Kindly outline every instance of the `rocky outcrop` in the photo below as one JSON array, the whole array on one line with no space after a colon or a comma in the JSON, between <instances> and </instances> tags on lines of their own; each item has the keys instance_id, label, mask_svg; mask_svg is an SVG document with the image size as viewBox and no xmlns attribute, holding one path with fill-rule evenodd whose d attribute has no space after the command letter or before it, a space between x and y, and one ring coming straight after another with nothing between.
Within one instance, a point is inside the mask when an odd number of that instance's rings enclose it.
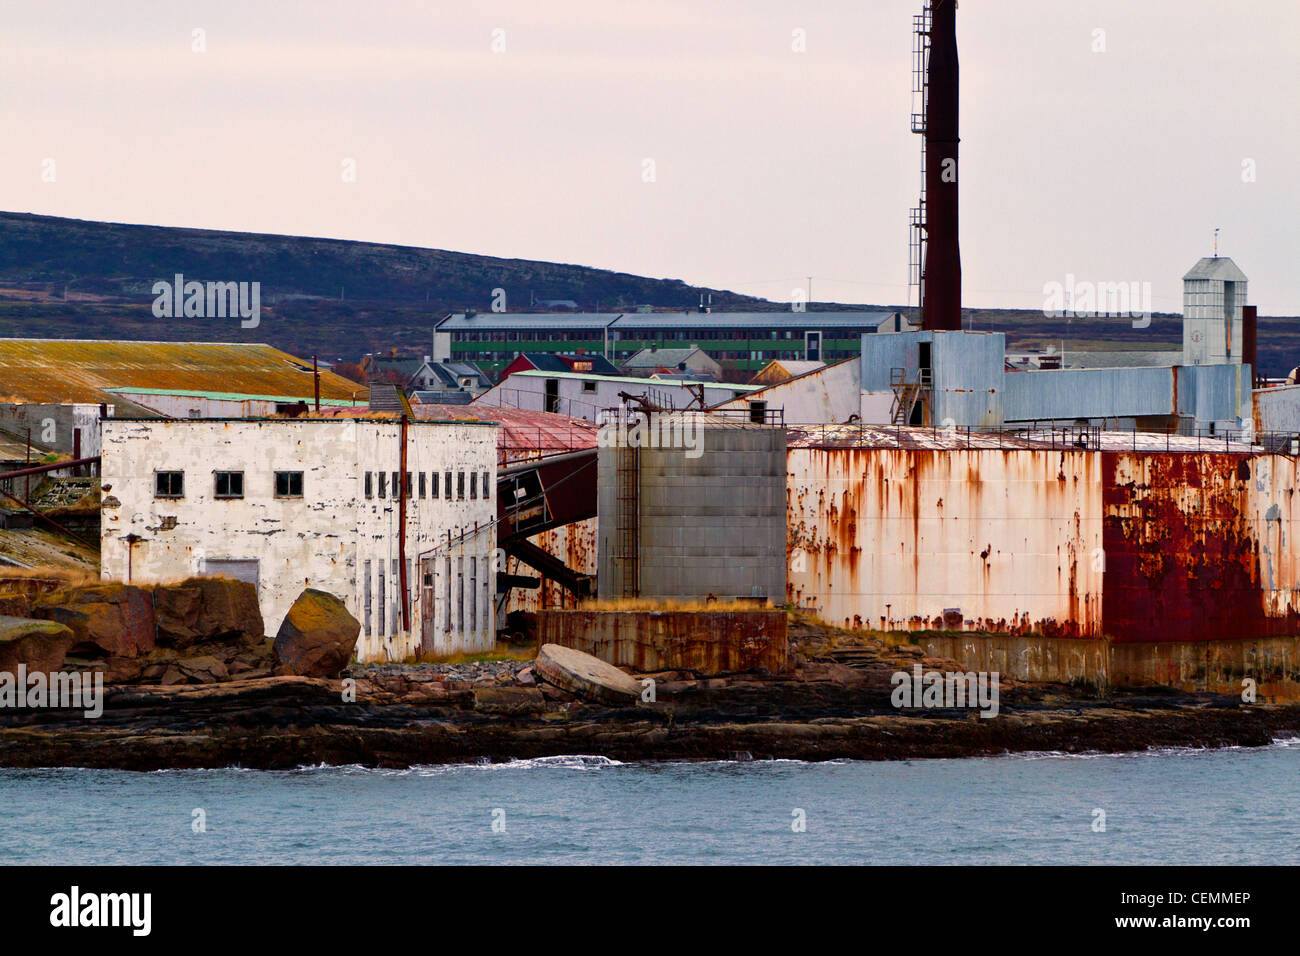
<instances>
[{"instance_id":1,"label":"rocky outcrop","mask_svg":"<svg viewBox=\"0 0 1300 956\"><path fill-rule=\"evenodd\" d=\"M338 597L320 590L308 588L299 595L283 620L273 645L278 674L325 678L336 677L352 659L361 625Z\"/></svg>"},{"instance_id":2,"label":"rocky outcrop","mask_svg":"<svg viewBox=\"0 0 1300 956\"><path fill-rule=\"evenodd\" d=\"M155 682L163 685L218 682L238 677L268 676L272 671L272 642L266 641L255 588L251 583L217 578L195 578L175 584L144 586L113 583L67 588L30 597L30 617L64 626L72 638L65 648L67 668L103 670L108 683ZM61 657L54 669L66 664Z\"/></svg>"},{"instance_id":3,"label":"rocky outcrop","mask_svg":"<svg viewBox=\"0 0 1300 956\"><path fill-rule=\"evenodd\" d=\"M56 622L24 618L0 616L0 671L16 673L19 664L24 664L29 672L37 671L47 673L61 669L68 650L76 638L71 629Z\"/></svg>"}]
</instances>

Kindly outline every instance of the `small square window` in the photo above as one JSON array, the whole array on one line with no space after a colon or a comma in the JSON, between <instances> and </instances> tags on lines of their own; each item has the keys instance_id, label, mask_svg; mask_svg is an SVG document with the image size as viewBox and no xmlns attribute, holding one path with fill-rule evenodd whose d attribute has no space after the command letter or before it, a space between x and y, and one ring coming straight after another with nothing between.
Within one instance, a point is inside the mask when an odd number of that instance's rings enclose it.
<instances>
[{"instance_id":1,"label":"small square window","mask_svg":"<svg viewBox=\"0 0 1300 956\"><path fill-rule=\"evenodd\" d=\"M183 471L157 471L155 475L155 497L178 498L183 496Z\"/></svg>"},{"instance_id":2,"label":"small square window","mask_svg":"<svg viewBox=\"0 0 1300 956\"><path fill-rule=\"evenodd\" d=\"M582 392L593 393L597 391L597 383L593 380L585 380L582 384Z\"/></svg>"},{"instance_id":3,"label":"small square window","mask_svg":"<svg viewBox=\"0 0 1300 956\"><path fill-rule=\"evenodd\" d=\"M215 472L215 497L225 499L240 498L244 496L243 482L244 476L243 471Z\"/></svg>"},{"instance_id":4,"label":"small square window","mask_svg":"<svg viewBox=\"0 0 1300 956\"><path fill-rule=\"evenodd\" d=\"M275 472L275 497L303 497L303 473L299 471L293 472Z\"/></svg>"}]
</instances>

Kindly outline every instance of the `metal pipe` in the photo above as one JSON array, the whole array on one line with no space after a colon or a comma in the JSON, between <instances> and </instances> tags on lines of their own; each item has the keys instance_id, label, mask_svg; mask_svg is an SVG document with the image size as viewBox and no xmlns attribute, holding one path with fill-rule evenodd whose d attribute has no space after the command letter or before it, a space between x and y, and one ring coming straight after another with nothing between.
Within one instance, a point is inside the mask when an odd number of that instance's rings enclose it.
<instances>
[{"instance_id":1,"label":"metal pipe","mask_svg":"<svg viewBox=\"0 0 1300 956\"><path fill-rule=\"evenodd\" d=\"M404 413L400 421L400 446L399 499L399 568L403 630L409 634L410 625L406 552L407 474L407 442L408 420Z\"/></svg>"},{"instance_id":2,"label":"metal pipe","mask_svg":"<svg viewBox=\"0 0 1300 956\"><path fill-rule=\"evenodd\" d=\"M0 473L0 480L4 480L31 475L46 473L52 471L93 463L97 463L101 460L98 455L90 458L80 459L31 467L11 472Z\"/></svg>"}]
</instances>

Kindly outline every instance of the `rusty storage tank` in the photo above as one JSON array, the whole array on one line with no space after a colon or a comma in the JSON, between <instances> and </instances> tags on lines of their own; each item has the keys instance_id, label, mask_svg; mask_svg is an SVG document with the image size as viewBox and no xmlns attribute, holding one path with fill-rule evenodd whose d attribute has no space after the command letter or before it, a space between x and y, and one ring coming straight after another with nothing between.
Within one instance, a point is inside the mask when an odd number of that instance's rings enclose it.
<instances>
[{"instance_id":1,"label":"rusty storage tank","mask_svg":"<svg viewBox=\"0 0 1300 956\"><path fill-rule=\"evenodd\" d=\"M609 415L601 431L598 465L598 592L601 600L631 597L732 600L756 598L781 603L786 591L786 445L784 428L702 412L620 412Z\"/></svg>"}]
</instances>

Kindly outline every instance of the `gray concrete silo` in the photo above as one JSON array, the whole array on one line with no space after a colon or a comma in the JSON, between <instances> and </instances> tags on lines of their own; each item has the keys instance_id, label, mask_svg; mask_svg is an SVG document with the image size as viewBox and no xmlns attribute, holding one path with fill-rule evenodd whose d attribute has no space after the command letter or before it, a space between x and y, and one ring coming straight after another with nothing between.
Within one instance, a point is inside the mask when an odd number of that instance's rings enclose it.
<instances>
[{"instance_id":1,"label":"gray concrete silo","mask_svg":"<svg viewBox=\"0 0 1300 956\"><path fill-rule=\"evenodd\" d=\"M669 412L626 416L604 427L598 459L598 594L603 599L639 597L691 600L714 596L721 600L758 597L780 604L786 597L786 444L784 427L738 421L707 413ZM634 431L636 421L648 426L639 433Z\"/></svg>"}]
</instances>

